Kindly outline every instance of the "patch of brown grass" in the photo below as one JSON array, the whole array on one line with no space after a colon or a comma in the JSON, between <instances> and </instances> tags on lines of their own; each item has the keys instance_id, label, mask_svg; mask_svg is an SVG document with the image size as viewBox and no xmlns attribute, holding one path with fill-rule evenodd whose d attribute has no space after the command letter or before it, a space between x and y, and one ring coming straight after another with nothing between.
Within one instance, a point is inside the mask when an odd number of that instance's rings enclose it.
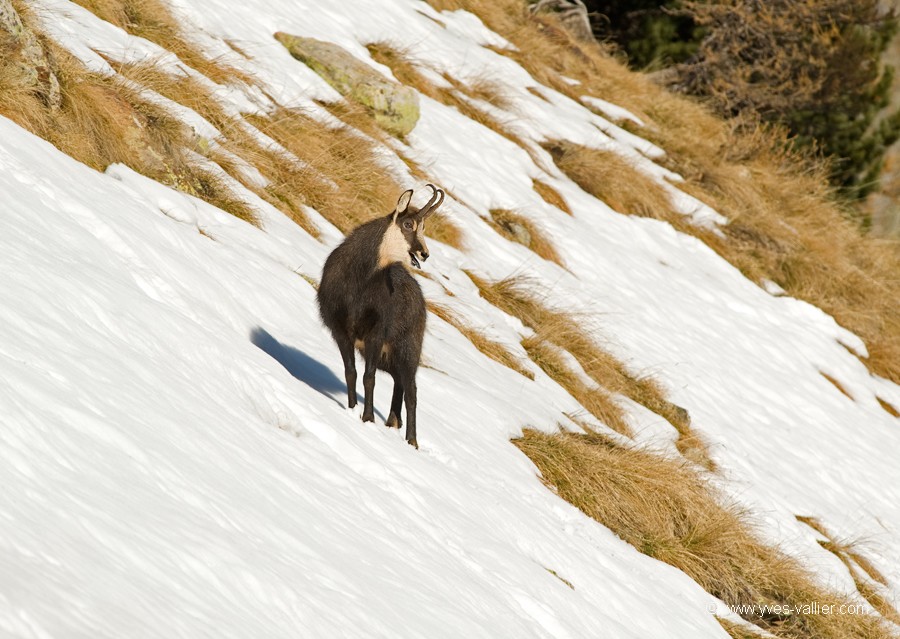
<instances>
[{"instance_id":1,"label":"patch of brown grass","mask_svg":"<svg viewBox=\"0 0 900 639\"><path fill-rule=\"evenodd\" d=\"M247 115L246 119L300 160L304 164L292 177L292 188L310 206L314 208L344 233L375 217L390 213L404 189L384 168L378 160L373 141L344 126L330 127L295 109L280 108L268 116Z\"/></svg>"},{"instance_id":2,"label":"patch of brown grass","mask_svg":"<svg viewBox=\"0 0 900 639\"><path fill-rule=\"evenodd\" d=\"M533 86L527 86L526 89L533 96L538 98L545 102L549 102L546 96L539 90Z\"/></svg>"},{"instance_id":3,"label":"patch of brown grass","mask_svg":"<svg viewBox=\"0 0 900 639\"><path fill-rule=\"evenodd\" d=\"M537 179L533 179L532 184L534 191L547 203L558 208L571 216L572 212L563 196L553 187Z\"/></svg>"},{"instance_id":4,"label":"patch of brown grass","mask_svg":"<svg viewBox=\"0 0 900 639\"><path fill-rule=\"evenodd\" d=\"M456 313L446 306L428 300L427 307L429 311L451 325L471 342L481 353L529 379L534 380L534 374L524 366L516 356L501 344L495 342L467 323Z\"/></svg>"},{"instance_id":5,"label":"patch of brown grass","mask_svg":"<svg viewBox=\"0 0 900 639\"><path fill-rule=\"evenodd\" d=\"M835 378L821 371L820 370L820 374L829 382L840 392L845 396L854 401L856 400L853 397L845 387Z\"/></svg>"},{"instance_id":6,"label":"patch of brown grass","mask_svg":"<svg viewBox=\"0 0 900 639\"><path fill-rule=\"evenodd\" d=\"M692 231L752 280L771 279L793 296L814 304L833 316L839 323L862 337L868 346L869 358L862 360L871 371L893 381L900 381L900 314L895 312L896 300L900 298L900 280L895 276L900 268L900 243L867 237L851 222L826 185L823 168L785 151L772 133L758 132L751 138L743 138L708 162L687 184L694 189L694 195L712 205L732 221L724 228L726 240L698 231Z\"/></svg>"},{"instance_id":7,"label":"patch of brown grass","mask_svg":"<svg viewBox=\"0 0 900 639\"><path fill-rule=\"evenodd\" d=\"M439 211L429 217L425 227L425 232L426 236L453 247L461 251L465 250L465 235L461 228L455 224L444 214Z\"/></svg>"},{"instance_id":8,"label":"patch of brown grass","mask_svg":"<svg viewBox=\"0 0 900 639\"><path fill-rule=\"evenodd\" d=\"M319 291L319 280L309 275L303 273L299 273L300 277L302 277L309 285L313 287L314 290Z\"/></svg>"},{"instance_id":9,"label":"patch of brown grass","mask_svg":"<svg viewBox=\"0 0 900 639\"><path fill-rule=\"evenodd\" d=\"M584 383L574 370L566 362L559 347L537 336L522 340L522 344L531 359L535 363L552 379L567 391L581 406L602 423L617 432L628 437L633 437L633 432L628 423L622 408L607 391L600 387L591 387ZM586 423L581 420L577 422L584 428Z\"/></svg>"},{"instance_id":10,"label":"patch of brown grass","mask_svg":"<svg viewBox=\"0 0 900 639\"><path fill-rule=\"evenodd\" d=\"M376 121L372 111L355 102L348 100L342 100L333 102L317 100L317 104L325 109L336 118L343 122L349 127L361 132L375 140L384 142L390 135Z\"/></svg>"},{"instance_id":11,"label":"patch of brown grass","mask_svg":"<svg viewBox=\"0 0 900 639\"><path fill-rule=\"evenodd\" d=\"M200 48L188 39L181 25L183 18L176 17L167 3L162 0L73 0L99 17L133 35L144 38L175 54L182 62L218 84L253 84L253 77L219 60L209 58ZM231 48L236 50L235 45L229 44Z\"/></svg>"},{"instance_id":12,"label":"patch of brown grass","mask_svg":"<svg viewBox=\"0 0 900 639\"><path fill-rule=\"evenodd\" d=\"M478 288L482 297L508 314L517 317L536 333L537 339L546 341L570 353L582 367L586 374L605 390L626 396L664 418L675 427L679 434L676 446L685 457L710 470L716 470L706 443L690 426L690 417L687 411L669 401L659 383L651 378L636 375L610 353L602 349L591 336L591 322L587 317L549 307L541 296L539 284L526 277L517 276L491 283L466 270L469 277ZM576 388L571 393L581 392Z\"/></svg>"},{"instance_id":13,"label":"patch of brown grass","mask_svg":"<svg viewBox=\"0 0 900 639\"><path fill-rule=\"evenodd\" d=\"M525 429L523 437L512 442L538 466L545 484L552 487L558 495L620 536L638 550L682 570L707 591L731 606L790 605L795 612L778 616L742 615L746 620L783 638L887 638L892 636L882 619L866 615L831 615L805 614L798 608L811 602L846 604L838 595L823 590L797 561L758 539L743 510L723 499L692 467L638 448L619 445L599 434L578 435L569 433L547 434Z\"/></svg>"},{"instance_id":14,"label":"patch of brown grass","mask_svg":"<svg viewBox=\"0 0 900 639\"><path fill-rule=\"evenodd\" d=\"M458 92L474 100L479 100L501 110L509 111L513 110L514 106L506 91L499 82L485 76L478 76L464 83L444 71L441 76Z\"/></svg>"},{"instance_id":15,"label":"patch of brown grass","mask_svg":"<svg viewBox=\"0 0 900 639\"><path fill-rule=\"evenodd\" d=\"M601 45L575 41L551 14L531 18L517 0L427 0L437 10L467 9L480 17L488 27L507 38L517 49L496 51L519 62L538 81L578 101L585 94L614 100L648 123L636 131L668 152L662 162L685 177L688 183L677 185L731 219L724 240L682 219L668 220L682 232L696 235L753 280L772 279L791 295L820 307L866 342L870 356L865 362L872 372L900 384L900 317L895 308L900 295L900 243L866 236L828 188L824 168L809 159L786 150L783 134L720 120L698 103L667 91L640 74L631 72ZM651 214L666 210L658 205L648 206ZM562 75L579 81L574 86L562 80Z\"/></svg>"},{"instance_id":16,"label":"patch of brown grass","mask_svg":"<svg viewBox=\"0 0 900 639\"><path fill-rule=\"evenodd\" d=\"M158 60L148 60L140 62L122 63L112 59L106 59L116 72L140 86L156 92L196 112L218 129L227 131L233 125L233 119L226 111L214 94L213 90L193 76L181 73L171 73L162 69Z\"/></svg>"},{"instance_id":17,"label":"patch of brown grass","mask_svg":"<svg viewBox=\"0 0 900 639\"><path fill-rule=\"evenodd\" d=\"M253 134L250 124L227 113L209 86L188 75L167 73L152 61L139 63L121 64L111 61L112 66L124 77L141 86L195 111L217 128L222 136L216 141L221 147L216 146L211 141L198 138L192 141L194 149L217 164L234 179L292 219L314 237L319 237L320 232L305 213L303 206L306 201L301 189L309 186L316 176L308 175L314 170L302 164L274 145L267 145ZM248 178L235 156L258 170L268 182L264 187Z\"/></svg>"},{"instance_id":18,"label":"patch of brown grass","mask_svg":"<svg viewBox=\"0 0 900 639\"><path fill-rule=\"evenodd\" d=\"M189 76L166 73L151 63L116 65L117 70L127 78L199 113L221 132L223 147L257 169L269 182L264 188L246 178L241 169L220 152L200 150L222 166L236 180L293 219L315 238L321 234L303 210L304 204L315 208L345 233L373 216L390 212L403 189L387 172L377 158L376 144L384 135L364 109L345 103L331 103L322 105L347 125L337 127L324 124L297 110L281 108L269 116L255 114L239 119L227 114L209 87ZM462 250L464 232L443 216L435 214L426 227L426 235ZM249 127L255 127L276 141L282 148L265 144ZM357 131L368 133L368 139Z\"/></svg>"},{"instance_id":19,"label":"patch of brown grass","mask_svg":"<svg viewBox=\"0 0 900 639\"><path fill-rule=\"evenodd\" d=\"M880 397L876 396L876 398L882 408L889 414L896 418L900 418L900 411L890 403Z\"/></svg>"},{"instance_id":20,"label":"patch of brown grass","mask_svg":"<svg viewBox=\"0 0 900 639\"><path fill-rule=\"evenodd\" d=\"M286 174L279 184L287 185L310 206L314 208L343 232L347 233L361 223L392 211L401 193L405 190L384 167L379 160L375 139L362 135L349 126L331 127L315 120L298 110L281 108L268 116L247 115L245 119L301 160L302 166L290 176ZM438 213L429 218L426 228L427 236L460 250L464 250L464 235L461 229L445 216ZM343 117L351 117L346 111Z\"/></svg>"},{"instance_id":21,"label":"patch of brown grass","mask_svg":"<svg viewBox=\"0 0 900 639\"><path fill-rule=\"evenodd\" d=\"M575 590L574 586L571 582L566 579L562 577L554 570L547 568L545 568L548 572L559 580L571 589Z\"/></svg>"},{"instance_id":22,"label":"patch of brown grass","mask_svg":"<svg viewBox=\"0 0 900 639\"><path fill-rule=\"evenodd\" d=\"M565 264L553 245L540 228L529 219L507 209L490 209L492 227L505 238L523 245L542 258L554 262L565 269Z\"/></svg>"},{"instance_id":23,"label":"patch of brown grass","mask_svg":"<svg viewBox=\"0 0 900 639\"><path fill-rule=\"evenodd\" d=\"M670 221L680 217L673 209L669 195L657 181L639 169L628 159L614 152L594 149L568 142L555 141L544 145L560 169L585 191L603 201L616 211L621 213Z\"/></svg>"},{"instance_id":24,"label":"patch of brown grass","mask_svg":"<svg viewBox=\"0 0 900 639\"><path fill-rule=\"evenodd\" d=\"M761 633L753 632L746 627L717 616L716 620L728 634L733 639L759 639L763 636Z\"/></svg>"},{"instance_id":25,"label":"patch of brown grass","mask_svg":"<svg viewBox=\"0 0 900 639\"><path fill-rule=\"evenodd\" d=\"M248 60L252 60L254 58L245 51L234 39L226 38L222 40L230 49L239 55Z\"/></svg>"},{"instance_id":26,"label":"patch of brown grass","mask_svg":"<svg viewBox=\"0 0 900 639\"><path fill-rule=\"evenodd\" d=\"M65 50L44 37L43 44L54 61L62 95L62 103L58 109L52 109L30 91L18 89L11 81L7 86L3 78L9 70L0 61L0 86L11 90L0 90L0 112L28 130L50 142L62 152L91 167L103 171L112 163L121 163L150 178L200 198L250 223L259 223L253 208L235 195L219 176L198 165L188 152L194 147L192 135L183 124L164 109L141 98L136 91L117 78L93 74Z\"/></svg>"},{"instance_id":27,"label":"patch of brown grass","mask_svg":"<svg viewBox=\"0 0 900 639\"><path fill-rule=\"evenodd\" d=\"M883 594L875 584L886 586L887 582L886 578L860 550L860 542L849 540L838 540L817 518L802 516L797 516L798 520L806 524L827 539L818 541L820 545L840 559L850 573L859 592L881 615L900 625L900 614Z\"/></svg>"}]
</instances>

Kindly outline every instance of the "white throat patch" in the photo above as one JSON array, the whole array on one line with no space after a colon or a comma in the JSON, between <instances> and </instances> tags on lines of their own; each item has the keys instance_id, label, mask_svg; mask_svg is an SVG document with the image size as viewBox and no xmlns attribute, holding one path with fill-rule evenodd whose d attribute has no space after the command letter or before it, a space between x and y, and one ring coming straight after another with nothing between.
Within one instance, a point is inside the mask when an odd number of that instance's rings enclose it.
<instances>
[{"instance_id":1,"label":"white throat patch","mask_svg":"<svg viewBox=\"0 0 900 639\"><path fill-rule=\"evenodd\" d=\"M401 229L395 224L391 223L384 235L379 250L379 257L378 264L379 268L384 268L395 262L400 262L406 266L411 266L409 255L409 247Z\"/></svg>"}]
</instances>

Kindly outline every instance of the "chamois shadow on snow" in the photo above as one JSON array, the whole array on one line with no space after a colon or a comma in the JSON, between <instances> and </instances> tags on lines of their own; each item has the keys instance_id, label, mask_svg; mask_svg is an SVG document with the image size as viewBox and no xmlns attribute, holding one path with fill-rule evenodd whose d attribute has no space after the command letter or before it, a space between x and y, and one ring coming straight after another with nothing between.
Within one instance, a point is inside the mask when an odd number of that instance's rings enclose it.
<instances>
[{"instance_id":1,"label":"chamois shadow on snow","mask_svg":"<svg viewBox=\"0 0 900 639\"><path fill-rule=\"evenodd\" d=\"M264 352L278 362L296 379L306 384L326 396L332 399L342 407L346 407L347 390L345 381L339 378L330 368L301 350L294 347L283 344L262 327L255 327L250 334L250 341ZM375 413L384 421L384 415L376 409ZM335 358L339 361L340 357L335 347Z\"/></svg>"}]
</instances>

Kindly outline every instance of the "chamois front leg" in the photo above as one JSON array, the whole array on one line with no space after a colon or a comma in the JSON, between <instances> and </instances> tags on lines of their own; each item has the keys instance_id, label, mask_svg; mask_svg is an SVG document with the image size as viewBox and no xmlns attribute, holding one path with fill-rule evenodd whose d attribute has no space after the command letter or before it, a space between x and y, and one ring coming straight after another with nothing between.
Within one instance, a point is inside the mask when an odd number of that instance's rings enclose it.
<instances>
[{"instance_id":1,"label":"chamois front leg","mask_svg":"<svg viewBox=\"0 0 900 639\"><path fill-rule=\"evenodd\" d=\"M364 394L364 408L362 416L362 421L374 422L374 393L376 370L377 364L381 355L382 343L373 339L368 339L365 343L364 353L365 367L363 376Z\"/></svg>"},{"instance_id":2,"label":"chamois front leg","mask_svg":"<svg viewBox=\"0 0 900 639\"><path fill-rule=\"evenodd\" d=\"M385 424L387 427L399 429L402 425L401 413L403 404L403 395L404 397L403 386L400 377L396 372L390 372L393 378L394 384L390 412Z\"/></svg>"},{"instance_id":3,"label":"chamois front leg","mask_svg":"<svg viewBox=\"0 0 900 639\"><path fill-rule=\"evenodd\" d=\"M354 346L349 337L343 336L339 337L335 336L344 364L345 378L348 396L348 408L354 408L357 403L357 391L356 387L357 377Z\"/></svg>"}]
</instances>

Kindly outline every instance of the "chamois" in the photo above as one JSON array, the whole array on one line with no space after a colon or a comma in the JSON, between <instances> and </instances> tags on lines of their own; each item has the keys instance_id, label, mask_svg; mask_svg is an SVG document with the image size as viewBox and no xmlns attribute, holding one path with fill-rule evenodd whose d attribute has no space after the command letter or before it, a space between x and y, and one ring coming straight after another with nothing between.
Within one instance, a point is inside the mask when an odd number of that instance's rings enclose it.
<instances>
[{"instance_id":1,"label":"chamois","mask_svg":"<svg viewBox=\"0 0 900 639\"><path fill-rule=\"evenodd\" d=\"M392 376L394 383L390 412L386 422L387 427L399 428L402 424L401 409L405 399L407 424L406 441L418 449L416 434L416 373L419 363L426 321L426 307L421 288L409 271L411 266L419 267L429 256L424 236L424 222L443 202L444 192L429 184L433 196L420 210L409 205L414 191L408 190L401 195L393 212L356 227L329 256L324 266L317 297L321 318L336 342L343 359L349 408L357 404L355 348L359 350L365 361L363 380L365 395L362 421L374 421L373 401L376 369L384 370Z\"/></svg>"}]
</instances>

